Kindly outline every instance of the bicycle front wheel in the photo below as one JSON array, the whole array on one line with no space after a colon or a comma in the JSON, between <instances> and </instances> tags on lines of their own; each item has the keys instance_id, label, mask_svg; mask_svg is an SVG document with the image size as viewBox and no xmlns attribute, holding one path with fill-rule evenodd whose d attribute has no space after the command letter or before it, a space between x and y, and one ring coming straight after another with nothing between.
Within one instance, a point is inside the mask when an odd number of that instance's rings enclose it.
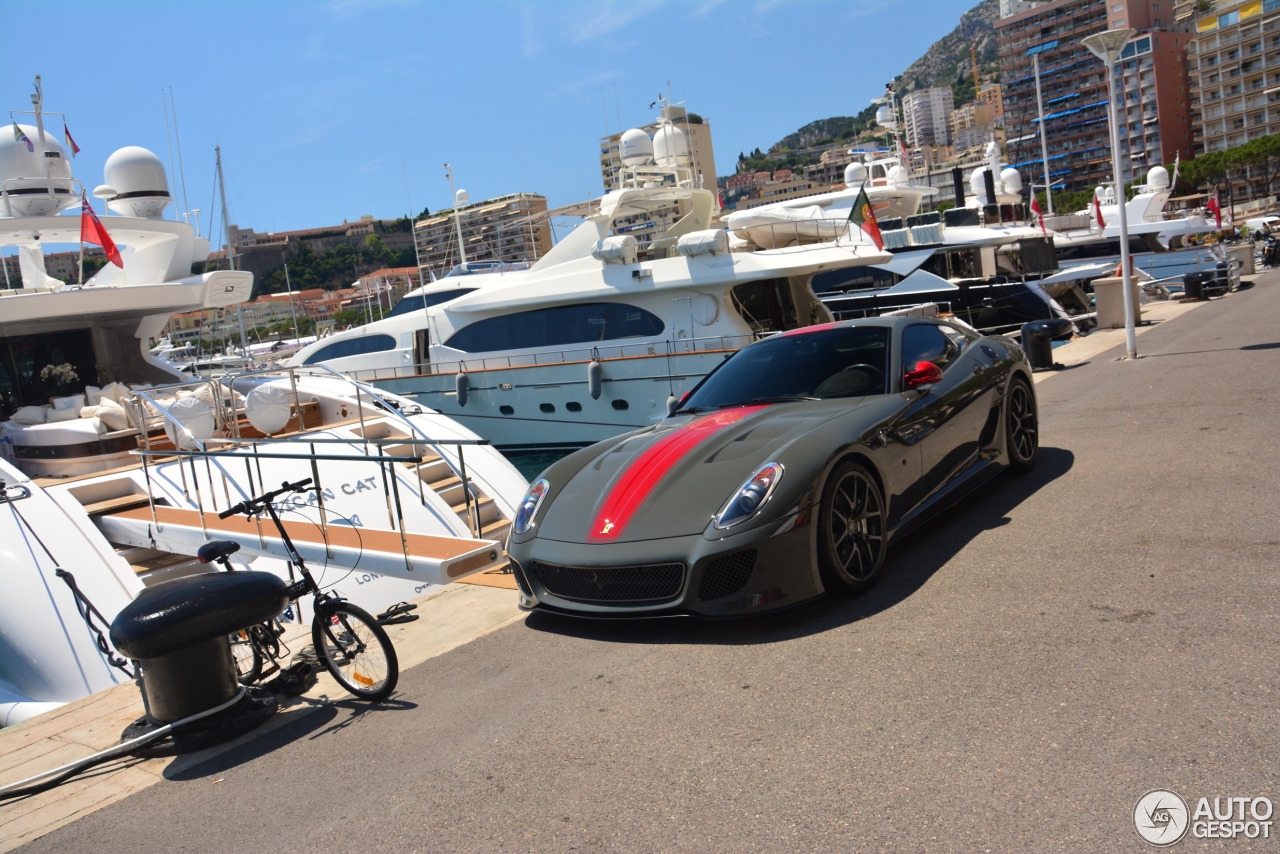
<instances>
[{"instance_id":1,"label":"bicycle front wheel","mask_svg":"<svg viewBox=\"0 0 1280 854\"><path fill-rule=\"evenodd\" d=\"M349 692L362 699L381 700L390 695L398 682L398 660L388 635L372 616L362 609L345 602L339 602L316 613L312 625L313 643L318 657L333 677Z\"/></svg>"}]
</instances>

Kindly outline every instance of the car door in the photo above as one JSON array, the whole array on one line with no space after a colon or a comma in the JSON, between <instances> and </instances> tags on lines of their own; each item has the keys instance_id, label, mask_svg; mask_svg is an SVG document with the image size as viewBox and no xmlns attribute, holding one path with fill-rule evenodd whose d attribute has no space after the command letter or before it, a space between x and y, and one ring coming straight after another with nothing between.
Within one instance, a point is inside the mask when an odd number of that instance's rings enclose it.
<instances>
[{"instance_id":1,"label":"car door","mask_svg":"<svg viewBox=\"0 0 1280 854\"><path fill-rule=\"evenodd\" d=\"M942 370L942 379L924 392L907 410L904 428L919 439L921 447L921 478L917 491L923 500L941 489L975 463L980 457L980 438L992 403L994 372L989 360L984 361L977 357L986 355L971 346L967 337L948 335L937 323L918 323L903 328L900 345L902 372L911 371L920 362L932 362ZM962 352L960 342L966 345Z\"/></svg>"}]
</instances>

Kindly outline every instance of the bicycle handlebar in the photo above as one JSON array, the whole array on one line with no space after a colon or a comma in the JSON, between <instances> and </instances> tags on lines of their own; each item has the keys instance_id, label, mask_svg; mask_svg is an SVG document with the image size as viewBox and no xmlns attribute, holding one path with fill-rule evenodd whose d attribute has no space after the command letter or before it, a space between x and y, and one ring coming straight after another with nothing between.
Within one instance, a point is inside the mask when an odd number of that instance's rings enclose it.
<instances>
[{"instance_id":1,"label":"bicycle handlebar","mask_svg":"<svg viewBox=\"0 0 1280 854\"><path fill-rule=\"evenodd\" d=\"M300 492L307 488L312 482L312 477L292 483L282 482L282 488L265 493L258 497L241 502L218 514L220 519L225 519L238 514L248 514L266 504L279 495L290 492Z\"/></svg>"}]
</instances>

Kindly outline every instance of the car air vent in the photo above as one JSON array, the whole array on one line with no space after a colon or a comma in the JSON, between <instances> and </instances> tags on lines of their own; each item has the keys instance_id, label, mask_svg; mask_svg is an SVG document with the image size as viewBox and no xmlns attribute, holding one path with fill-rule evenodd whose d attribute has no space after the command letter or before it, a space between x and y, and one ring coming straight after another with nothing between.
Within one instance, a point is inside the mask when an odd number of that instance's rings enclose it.
<instances>
[{"instance_id":1,"label":"car air vent","mask_svg":"<svg viewBox=\"0 0 1280 854\"><path fill-rule=\"evenodd\" d=\"M616 567L588 566L582 567L564 566L534 561L529 569L546 590L554 596L574 601L610 603L637 602L653 602L672 599L679 595L684 586L685 568L684 563Z\"/></svg>"},{"instance_id":2,"label":"car air vent","mask_svg":"<svg viewBox=\"0 0 1280 854\"><path fill-rule=\"evenodd\" d=\"M757 550L751 549L713 559L703 570L699 591L699 599L703 601L715 600L738 592L746 585L757 561Z\"/></svg>"},{"instance_id":3,"label":"car air vent","mask_svg":"<svg viewBox=\"0 0 1280 854\"><path fill-rule=\"evenodd\" d=\"M509 562L520 590L528 596L532 596L532 590L530 585L520 564L513 559Z\"/></svg>"}]
</instances>

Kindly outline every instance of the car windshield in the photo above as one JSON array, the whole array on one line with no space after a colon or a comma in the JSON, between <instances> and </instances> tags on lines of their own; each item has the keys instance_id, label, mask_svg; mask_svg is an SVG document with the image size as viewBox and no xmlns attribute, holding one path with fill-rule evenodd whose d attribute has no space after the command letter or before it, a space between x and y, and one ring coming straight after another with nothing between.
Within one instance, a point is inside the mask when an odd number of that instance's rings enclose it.
<instances>
[{"instance_id":1,"label":"car windshield","mask_svg":"<svg viewBox=\"0 0 1280 854\"><path fill-rule=\"evenodd\" d=\"M889 328L880 326L847 326L811 332L776 336L743 348L720 367L683 403L682 410L704 410L749 403L802 399L824 399L882 394L888 390Z\"/></svg>"}]
</instances>

